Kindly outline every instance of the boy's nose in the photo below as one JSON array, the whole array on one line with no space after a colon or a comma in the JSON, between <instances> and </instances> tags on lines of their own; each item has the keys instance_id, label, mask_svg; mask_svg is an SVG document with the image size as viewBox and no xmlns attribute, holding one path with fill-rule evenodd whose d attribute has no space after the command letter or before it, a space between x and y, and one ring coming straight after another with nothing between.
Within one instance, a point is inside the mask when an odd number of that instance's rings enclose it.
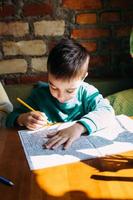
<instances>
[{"instance_id":1,"label":"boy's nose","mask_svg":"<svg viewBox=\"0 0 133 200\"><path fill-rule=\"evenodd\" d=\"M65 100L64 95L60 93L59 92L57 97L59 102L63 103Z\"/></svg>"},{"instance_id":2,"label":"boy's nose","mask_svg":"<svg viewBox=\"0 0 133 200\"><path fill-rule=\"evenodd\" d=\"M63 94L59 91L58 90L57 97L59 99L61 99L63 96Z\"/></svg>"}]
</instances>

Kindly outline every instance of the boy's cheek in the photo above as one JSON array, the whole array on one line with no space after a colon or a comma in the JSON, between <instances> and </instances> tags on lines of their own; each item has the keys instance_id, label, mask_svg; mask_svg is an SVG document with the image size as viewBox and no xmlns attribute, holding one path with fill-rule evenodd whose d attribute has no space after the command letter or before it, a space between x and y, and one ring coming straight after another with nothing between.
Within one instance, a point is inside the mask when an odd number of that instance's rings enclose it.
<instances>
[{"instance_id":1,"label":"boy's cheek","mask_svg":"<svg viewBox=\"0 0 133 200\"><path fill-rule=\"evenodd\" d=\"M55 98L57 99L57 96L53 93L51 91L51 95Z\"/></svg>"},{"instance_id":2,"label":"boy's cheek","mask_svg":"<svg viewBox=\"0 0 133 200\"><path fill-rule=\"evenodd\" d=\"M69 101L70 100L73 99L76 95L76 91L75 93L67 95L66 99L67 97Z\"/></svg>"},{"instance_id":3,"label":"boy's cheek","mask_svg":"<svg viewBox=\"0 0 133 200\"><path fill-rule=\"evenodd\" d=\"M56 93L50 89L50 92L53 97L56 97Z\"/></svg>"}]
</instances>

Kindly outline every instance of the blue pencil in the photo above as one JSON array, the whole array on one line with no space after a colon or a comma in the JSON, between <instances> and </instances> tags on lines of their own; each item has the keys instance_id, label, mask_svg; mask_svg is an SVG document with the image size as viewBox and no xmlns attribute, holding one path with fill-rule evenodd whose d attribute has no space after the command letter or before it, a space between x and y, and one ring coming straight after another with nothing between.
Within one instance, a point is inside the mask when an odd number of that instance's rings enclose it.
<instances>
[{"instance_id":1,"label":"blue pencil","mask_svg":"<svg viewBox=\"0 0 133 200\"><path fill-rule=\"evenodd\" d=\"M0 182L7 185L12 186L15 184L11 181L1 176L0 177Z\"/></svg>"}]
</instances>

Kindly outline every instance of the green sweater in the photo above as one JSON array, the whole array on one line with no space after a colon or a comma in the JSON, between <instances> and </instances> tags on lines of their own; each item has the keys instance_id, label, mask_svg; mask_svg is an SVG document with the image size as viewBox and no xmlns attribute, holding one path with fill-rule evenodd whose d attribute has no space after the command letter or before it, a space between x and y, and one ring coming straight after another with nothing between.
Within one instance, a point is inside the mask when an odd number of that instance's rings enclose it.
<instances>
[{"instance_id":1,"label":"green sweater","mask_svg":"<svg viewBox=\"0 0 133 200\"><path fill-rule=\"evenodd\" d=\"M60 122L77 121L85 126L89 133L91 133L104 128L110 125L110 120L114 119L114 113L113 109L109 103L102 96L96 88L89 84L84 82L82 84L79 88L77 92L75 97L67 102L63 103L61 103L51 95L48 84L43 82L39 82L35 88L34 87L30 96L25 102L29 104L34 109L45 113L48 118L49 123L50 122ZM15 127L17 118L20 114L25 112L29 112L29 110L25 107L21 105L8 115L6 122L6 126L9 127Z\"/></svg>"}]
</instances>

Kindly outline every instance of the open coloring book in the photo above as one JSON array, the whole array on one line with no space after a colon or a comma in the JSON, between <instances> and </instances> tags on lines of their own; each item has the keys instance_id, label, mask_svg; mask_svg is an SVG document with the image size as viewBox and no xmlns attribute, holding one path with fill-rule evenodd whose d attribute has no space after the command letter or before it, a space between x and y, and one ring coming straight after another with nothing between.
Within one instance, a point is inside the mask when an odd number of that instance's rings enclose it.
<instances>
[{"instance_id":1,"label":"open coloring book","mask_svg":"<svg viewBox=\"0 0 133 200\"><path fill-rule=\"evenodd\" d=\"M105 156L123 152L133 150L133 120L124 115L116 116L116 120L113 125L109 128L104 129L96 132L90 135L82 135L79 139L75 141L69 149L63 150L62 146L56 149L57 150L52 150L44 149L43 145L47 142L47 134L51 132L60 130L64 128L72 125L74 123L66 123L54 125L50 127L40 129L36 131L22 130L18 131L24 150L30 169L32 170L50 167L68 163L76 162L82 160L86 160L92 158Z\"/></svg>"}]
</instances>

